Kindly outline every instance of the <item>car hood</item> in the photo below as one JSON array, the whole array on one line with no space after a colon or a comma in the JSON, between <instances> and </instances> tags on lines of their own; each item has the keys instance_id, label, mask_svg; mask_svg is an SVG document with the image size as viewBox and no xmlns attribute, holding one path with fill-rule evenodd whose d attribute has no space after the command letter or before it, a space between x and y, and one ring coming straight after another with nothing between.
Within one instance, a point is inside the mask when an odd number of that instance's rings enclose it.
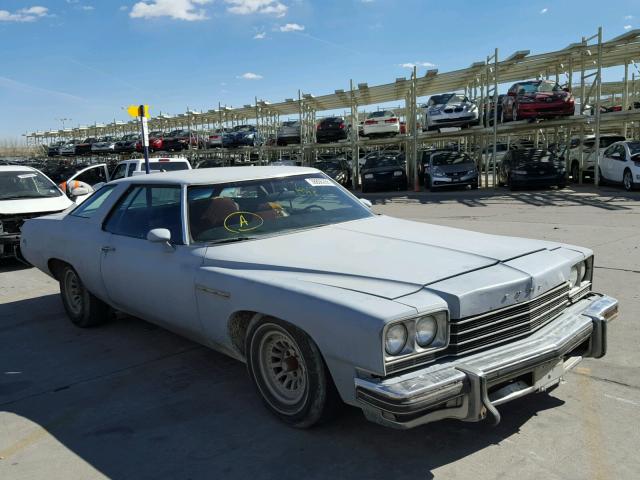
<instances>
[{"instance_id":1,"label":"car hood","mask_svg":"<svg viewBox=\"0 0 640 480\"><path fill-rule=\"evenodd\" d=\"M56 212L61 211L69 207L73 203L64 194L57 197L18 199L14 200L0 200L0 215L16 215L45 212Z\"/></svg>"},{"instance_id":2,"label":"car hood","mask_svg":"<svg viewBox=\"0 0 640 480\"><path fill-rule=\"evenodd\" d=\"M471 272L503 264L536 252L557 249L562 245L549 242L485 234L382 216L312 229L300 232L257 240L209 247L202 267L220 269L230 274L257 279L277 285L280 281L319 284L360 292L388 299L395 299L420 290L425 286Z\"/></svg>"},{"instance_id":3,"label":"car hood","mask_svg":"<svg viewBox=\"0 0 640 480\"><path fill-rule=\"evenodd\" d=\"M472 161L467 163L448 165L440 165L434 166L446 173L462 172L466 172L471 170L475 170L475 165Z\"/></svg>"}]
</instances>

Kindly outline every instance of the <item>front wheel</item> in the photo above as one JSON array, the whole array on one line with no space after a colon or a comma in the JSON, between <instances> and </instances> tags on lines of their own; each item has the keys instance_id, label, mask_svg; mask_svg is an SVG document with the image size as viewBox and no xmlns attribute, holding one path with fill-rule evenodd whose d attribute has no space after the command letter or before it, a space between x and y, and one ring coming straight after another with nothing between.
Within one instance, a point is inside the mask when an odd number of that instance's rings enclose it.
<instances>
[{"instance_id":1,"label":"front wheel","mask_svg":"<svg viewBox=\"0 0 640 480\"><path fill-rule=\"evenodd\" d=\"M313 341L303 332L297 328L274 318L266 318L254 321L250 324L246 338L247 366L249 374L268 409L287 424L299 428L308 428L321 421L325 420L332 414L337 402L337 393L319 350Z\"/></svg>"},{"instance_id":2,"label":"front wheel","mask_svg":"<svg viewBox=\"0 0 640 480\"><path fill-rule=\"evenodd\" d=\"M576 162L572 164L571 169L571 179L572 183L578 183L579 181L580 171L579 166L580 165Z\"/></svg>"},{"instance_id":3,"label":"front wheel","mask_svg":"<svg viewBox=\"0 0 640 480\"><path fill-rule=\"evenodd\" d=\"M634 187L633 177L631 171L629 170L625 170L623 177L623 186L626 191L632 191Z\"/></svg>"},{"instance_id":4,"label":"front wheel","mask_svg":"<svg viewBox=\"0 0 640 480\"><path fill-rule=\"evenodd\" d=\"M63 305L68 316L72 322L77 326L83 328L91 327L100 325L108 321L111 313L111 308L105 303L93 295L86 289L77 273L71 266L67 265L62 270L59 278L60 288Z\"/></svg>"}]
</instances>

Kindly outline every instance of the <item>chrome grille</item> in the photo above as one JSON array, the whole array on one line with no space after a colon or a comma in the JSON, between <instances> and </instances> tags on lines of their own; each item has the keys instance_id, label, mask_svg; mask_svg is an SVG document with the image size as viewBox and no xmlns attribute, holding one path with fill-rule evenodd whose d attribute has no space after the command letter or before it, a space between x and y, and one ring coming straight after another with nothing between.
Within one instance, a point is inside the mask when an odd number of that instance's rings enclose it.
<instances>
[{"instance_id":1,"label":"chrome grille","mask_svg":"<svg viewBox=\"0 0 640 480\"><path fill-rule=\"evenodd\" d=\"M451 321L451 328L450 345L446 352L449 355L459 355L466 354L492 346L496 346L527 335L542 327L558 315L569 303L569 284L562 284L529 301L521 303L475 316Z\"/></svg>"}]
</instances>

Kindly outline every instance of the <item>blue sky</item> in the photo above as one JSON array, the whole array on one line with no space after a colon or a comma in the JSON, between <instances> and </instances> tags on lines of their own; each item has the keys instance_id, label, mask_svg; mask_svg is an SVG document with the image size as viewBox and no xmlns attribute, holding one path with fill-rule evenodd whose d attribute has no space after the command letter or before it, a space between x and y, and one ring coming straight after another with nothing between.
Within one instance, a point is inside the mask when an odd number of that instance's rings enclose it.
<instances>
[{"instance_id":1,"label":"blue sky","mask_svg":"<svg viewBox=\"0 0 640 480\"><path fill-rule=\"evenodd\" d=\"M349 78L372 85L389 82L410 72L403 64L418 63L420 72L433 67L442 72L465 67L488 56L497 46L505 57L516 50L528 49L535 53L562 48L603 27L605 40L640 26L640 2L636 0L609 0L604 8L599 0L456 1L404 0L148 0L141 2L126 0L44 0L22 1L1 0L0 11L0 138L16 138L28 131L61 127L60 118L70 118L66 126L128 119L121 107L134 103L149 103L153 114L183 112L187 107L206 110L220 103L235 106L252 103L255 97L276 102L297 95L298 89L318 95L349 86ZM620 70L605 72L605 80L621 80Z\"/></svg>"}]
</instances>

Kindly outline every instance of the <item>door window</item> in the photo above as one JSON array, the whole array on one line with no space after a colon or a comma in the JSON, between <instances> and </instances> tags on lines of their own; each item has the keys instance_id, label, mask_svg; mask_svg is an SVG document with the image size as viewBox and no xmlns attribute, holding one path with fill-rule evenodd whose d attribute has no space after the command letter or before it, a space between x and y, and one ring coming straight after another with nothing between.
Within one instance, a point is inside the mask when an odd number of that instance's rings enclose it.
<instances>
[{"instance_id":1,"label":"door window","mask_svg":"<svg viewBox=\"0 0 640 480\"><path fill-rule=\"evenodd\" d=\"M127 166L127 164L119 164L114 171L112 176L112 180L120 179L125 177Z\"/></svg>"},{"instance_id":2,"label":"door window","mask_svg":"<svg viewBox=\"0 0 640 480\"><path fill-rule=\"evenodd\" d=\"M133 171L134 173L136 170L137 164L135 163L130 163L128 167L127 173L127 177L129 177L133 175Z\"/></svg>"},{"instance_id":3,"label":"door window","mask_svg":"<svg viewBox=\"0 0 640 480\"><path fill-rule=\"evenodd\" d=\"M110 195L115 187L115 185L108 185L101 188L71 212L70 215L85 218L91 218L104 202Z\"/></svg>"},{"instance_id":4,"label":"door window","mask_svg":"<svg viewBox=\"0 0 640 480\"><path fill-rule=\"evenodd\" d=\"M150 230L158 228L167 228L171 233L171 238L174 243L183 244L181 221L181 190L179 186L162 185L152 186L137 185L130 188L118 202L104 224L104 230L117 235L145 239Z\"/></svg>"},{"instance_id":5,"label":"door window","mask_svg":"<svg viewBox=\"0 0 640 480\"><path fill-rule=\"evenodd\" d=\"M74 180L80 181L92 186L96 184L105 182L107 181L105 173L103 166L98 166L87 170L78 175Z\"/></svg>"}]
</instances>

